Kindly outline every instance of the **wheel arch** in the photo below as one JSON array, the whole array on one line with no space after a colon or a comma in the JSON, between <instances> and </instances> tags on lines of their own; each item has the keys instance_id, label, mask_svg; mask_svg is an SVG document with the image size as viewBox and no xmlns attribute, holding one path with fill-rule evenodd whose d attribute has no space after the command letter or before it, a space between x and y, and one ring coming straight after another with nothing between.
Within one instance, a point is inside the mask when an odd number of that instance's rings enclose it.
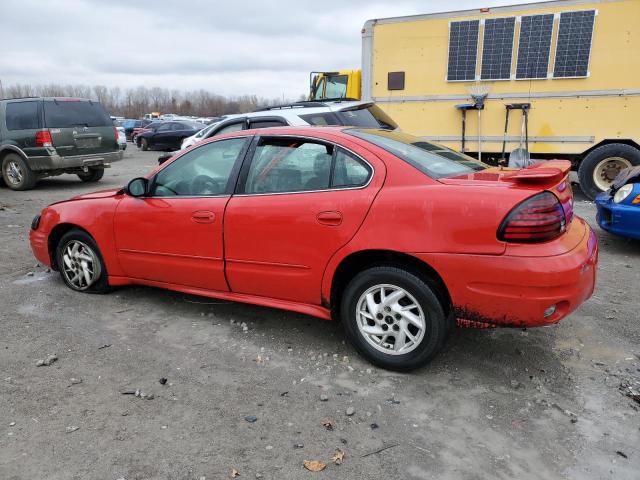
<instances>
[{"instance_id":1,"label":"wheel arch","mask_svg":"<svg viewBox=\"0 0 640 480\"><path fill-rule=\"evenodd\" d=\"M22 157L23 160L28 161L27 155L17 146L9 144L0 145L0 165L4 159L7 154L13 153L17 154Z\"/></svg>"},{"instance_id":2,"label":"wheel arch","mask_svg":"<svg viewBox=\"0 0 640 480\"><path fill-rule=\"evenodd\" d=\"M440 274L429 264L411 255L391 250L376 249L374 250L363 250L351 253L343 258L336 267L331 277L329 305L334 319L338 318L338 311L344 289L352 278L363 270L376 266L392 266L406 269L420 278L435 290L446 316L450 314L452 307L452 301L448 290Z\"/></svg>"},{"instance_id":3,"label":"wheel arch","mask_svg":"<svg viewBox=\"0 0 640 480\"><path fill-rule=\"evenodd\" d=\"M57 246L61 238L67 233L72 230L79 230L85 233L95 240L94 236L88 231L77 224L69 223L60 223L53 228L49 234L48 239L48 250L51 263L51 268L56 271L60 269L57 263L56 254L55 254Z\"/></svg>"},{"instance_id":4,"label":"wheel arch","mask_svg":"<svg viewBox=\"0 0 640 480\"><path fill-rule=\"evenodd\" d=\"M631 139L605 139L592 146L580 154L578 163L580 162L588 155L593 151L600 147L611 144L624 144L635 148L640 151L640 145L635 140Z\"/></svg>"}]
</instances>

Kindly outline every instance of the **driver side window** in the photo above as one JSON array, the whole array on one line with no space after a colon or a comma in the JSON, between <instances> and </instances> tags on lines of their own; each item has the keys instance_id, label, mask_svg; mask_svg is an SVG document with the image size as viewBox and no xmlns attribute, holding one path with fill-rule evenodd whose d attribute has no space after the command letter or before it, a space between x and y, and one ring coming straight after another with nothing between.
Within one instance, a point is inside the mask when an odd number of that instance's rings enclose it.
<instances>
[{"instance_id":1,"label":"driver side window","mask_svg":"<svg viewBox=\"0 0 640 480\"><path fill-rule=\"evenodd\" d=\"M204 145L190 151L168 165L157 174L153 182L151 193L152 197L199 196L215 196L225 194L233 168L247 140L246 138L232 138Z\"/></svg>"}]
</instances>

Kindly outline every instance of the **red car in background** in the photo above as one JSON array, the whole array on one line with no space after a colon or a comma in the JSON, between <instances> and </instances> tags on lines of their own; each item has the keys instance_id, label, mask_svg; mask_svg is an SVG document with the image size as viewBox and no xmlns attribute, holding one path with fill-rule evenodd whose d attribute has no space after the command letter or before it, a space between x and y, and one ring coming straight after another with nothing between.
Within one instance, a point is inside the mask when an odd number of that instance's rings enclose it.
<instances>
[{"instance_id":1,"label":"red car in background","mask_svg":"<svg viewBox=\"0 0 640 480\"><path fill-rule=\"evenodd\" d=\"M533 327L557 323L592 295L596 278L597 240L587 223L573 214L573 199L568 177L570 162L552 161L522 170L494 169L462 154L409 135L385 130L337 127L282 127L232 133L198 144L122 188L83 195L47 207L33 221L30 239L36 259L58 271L71 290L103 293L113 286L136 284L289 310L327 319L340 319L351 342L369 361L388 369L405 370L424 365L437 353L455 323L477 327Z\"/></svg>"}]
</instances>

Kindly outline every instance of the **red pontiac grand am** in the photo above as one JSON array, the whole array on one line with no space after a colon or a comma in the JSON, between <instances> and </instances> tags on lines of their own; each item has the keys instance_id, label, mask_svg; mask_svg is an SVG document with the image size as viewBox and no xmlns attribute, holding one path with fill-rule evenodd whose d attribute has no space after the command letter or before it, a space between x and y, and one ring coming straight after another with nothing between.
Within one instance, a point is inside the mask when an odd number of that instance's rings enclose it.
<instances>
[{"instance_id":1,"label":"red pontiac grand am","mask_svg":"<svg viewBox=\"0 0 640 480\"><path fill-rule=\"evenodd\" d=\"M573 198L568 176L570 162L551 161L522 170L496 169L439 145L406 134L384 130L337 127L279 128L235 132L197 145L162 164L147 176L131 180L126 187L83 195L47 207L33 221L30 239L36 259L58 271L69 288L82 292L105 292L112 286L139 284L294 311L326 319L341 319L350 342L370 361L384 368L406 370L424 365L437 353L454 325L489 327L532 327L557 323L592 295L596 276L597 241L587 222L573 215Z\"/></svg>"}]
</instances>

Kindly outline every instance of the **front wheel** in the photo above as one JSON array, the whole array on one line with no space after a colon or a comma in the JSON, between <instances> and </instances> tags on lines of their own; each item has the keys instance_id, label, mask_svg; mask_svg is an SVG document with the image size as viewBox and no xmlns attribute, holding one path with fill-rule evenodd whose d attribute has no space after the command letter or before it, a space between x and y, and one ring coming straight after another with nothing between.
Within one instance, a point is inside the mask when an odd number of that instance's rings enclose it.
<instances>
[{"instance_id":1,"label":"front wheel","mask_svg":"<svg viewBox=\"0 0 640 480\"><path fill-rule=\"evenodd\" d=\"M71 230L62 237L56 248L56 262L62 278L66 285L73 290L88 293L105 293L109 291L106 267L97 245L91 236L82 230Z\"/></svg>"},{"instance_id":2,"label":"front wheel","mask_svg":"<svg viewBox=\"0 0 640 480\"><path fill-rule=\"evenodd\" d=\"M142 138L140 142L140 148L144 151L148 151L149 147L148 141L146 138Z\"/></svg>"},{"instance_id":3,"label":"front wheel","mask_svg":"<svg viewBox=\"0 0 640 480\"><path fill-rule=\"evenodd\" d=\"M365 270L354 277L345 290L341 306L341 317L347 336L356 349L372 363L386 369L402 371L418 368L428 363L441 348L447 335L447 321L441 304L433 289L419 277L404 269L387 266L382 266Z\"/></svg>"},{"instance_id":4,"label":"front wheel","mask_svg":"<svg viewBox=\"0 0 640 480\"><path fill-rule=\"evenodd\" d=\"M103 178L104 172L104 168L93 168L86 172L76 174L83 182L96 182Z\"/></svg>"}]
</instances>

